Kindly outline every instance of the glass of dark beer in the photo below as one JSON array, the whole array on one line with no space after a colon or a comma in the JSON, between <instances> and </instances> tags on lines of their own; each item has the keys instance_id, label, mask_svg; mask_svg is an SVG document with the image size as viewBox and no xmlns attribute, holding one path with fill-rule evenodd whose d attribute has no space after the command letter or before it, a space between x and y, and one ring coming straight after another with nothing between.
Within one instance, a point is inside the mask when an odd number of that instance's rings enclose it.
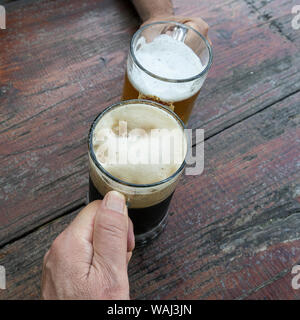
<instances>
[{"instance_id":1,"label":"glass of dark beer","mask_svg":"<svg viewBox=\"0 0 300 320\"><path fill-rule=\"evenodd\" d=\"M143 246L160 234L167 222L168 210L176 185L185 167L185 159L187 152L187 138L184 125L178 116L168 108L160 104L143 99L124 101L110 106L97 116L90 129L88 141L89 153L89 201L102 199L109 190L117 190L126 196L129 217L133 221L136 246Z\"/></svg>"}]
</instances>

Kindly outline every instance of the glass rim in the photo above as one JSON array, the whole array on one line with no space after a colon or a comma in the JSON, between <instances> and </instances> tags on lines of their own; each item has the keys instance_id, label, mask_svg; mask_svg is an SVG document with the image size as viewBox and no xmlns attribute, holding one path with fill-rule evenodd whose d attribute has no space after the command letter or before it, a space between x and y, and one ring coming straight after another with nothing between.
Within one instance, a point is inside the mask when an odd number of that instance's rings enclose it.
<instances>
[{"instance_id":1,"label":"glass rim","mask_svg":"<svg viewBox=\"0 0 300 320\"><path fill-rule=\"evenodd\" d=\"M158 186L170 181L180 173L184 168L186 164L186 158L188 153L188 149L187 151L183 161L179 168L170 176L167 178L154 183L146 184L138 184L127 182L116 177L109 173L100 163L97 159L93 147L93 132L100 119L108 112L113 109L119 106L130 104L136 104L140 103L154 106L164 110L173 116L181 126L184 132L186 128L182 120L178 116L178 115L167 107L157 102L152 101L144 99L132 99L130 100L126 100L119 102L113 104L107 107L101 112L99 113L93 121L89 131L88 138L88 150L90 155L93 162L100 171L114 181L120 184L131 187L138 188L145 188ZM185 134L187 145L187 149L188 147L188 136Z\"/></svg>"},{"instance_id":2,"label":"glass rim","mask_svg":"<svg viewBox=\"0 0 300 320\"><path fill-rule=\"evenodd\" d=\"M198 31L192 27L175 21L169 20L171 21L159 21L147 24L142 27L136 31L132 37L130 44L130 54L135 64L143 71L152 77L153 77L162 81L174 83L183 83L192 81L197 79L201 77L206 74L209 70L211 66L213 58L213 53L212 48L207 39ZM134 49L133 45L135 40L140 33L149 27L154 25L161 24L170 24L170 23L181 27L187 29L194 31L204 42L207 49L209 53L209 59L207 64L205 68L198 74L192 77L187 78L183 79L176 79L166 78L153 73L145 68L141 64L137 59L134 53Z\"/></svg>"}]
</instances>

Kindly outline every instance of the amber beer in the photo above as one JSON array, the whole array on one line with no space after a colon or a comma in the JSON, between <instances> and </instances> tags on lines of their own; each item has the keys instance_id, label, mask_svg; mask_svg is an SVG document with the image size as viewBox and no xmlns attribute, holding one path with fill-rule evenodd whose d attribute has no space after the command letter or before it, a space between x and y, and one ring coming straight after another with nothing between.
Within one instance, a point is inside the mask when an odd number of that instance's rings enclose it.
<instances>
[{"instance_id":1,"label":"amber beer","mask_svg":"<svg viewBox=\"0 0 300 320\"><path fill-rule=\"evenodd\" d=\"M212 51L210 46L206 39L199 33L195 30L185 25L173 22L159 22L151 24L145 26L136 32L132 39L128 58L122 97L123 100L132 99L147 99L155 101L165 105L175 112L186 125L198 95L203 84L212 61Z\"/></svg>"},{"instance_id":2,"label":"amber beer","mask_svg":"<svg viewBox=\"0 0 300 320\"><path fill-rule=\"evenodd\" d=\"M89 135L89 201L102 199L109 190L116 190L125 195L128 207L128 213L133 223L136 243L137 246L146 244L153 239L162 231L166 224L169 206L177 183L185 165L185 159L187 152L187 140L182 122L176 114L163 105L147 100L130 100L119 103L107 108L96 118L91 127ZM171 145L163 144L163 140L166 144L170 141Z\"/></svg>"},{"instance_id":3,"label":"amber beer","mask_svg":"<svg viewBox=\"0 0 300 320\"><path fill-rule=\"evenodd\" d=\"M172 102L164 101L155 96L147 95L145 95L136 90L129 80L128 78L127 71L125 74L124 89L123 93L122 100L137 99L135 98L142 99L147 99L155 101L165 105L168 107L178 115L185 124L187 123L193 108L195 101L199 94L200 90L196 93L190 97L184 100L180 101Z\"/></svg>"}]
</instances>

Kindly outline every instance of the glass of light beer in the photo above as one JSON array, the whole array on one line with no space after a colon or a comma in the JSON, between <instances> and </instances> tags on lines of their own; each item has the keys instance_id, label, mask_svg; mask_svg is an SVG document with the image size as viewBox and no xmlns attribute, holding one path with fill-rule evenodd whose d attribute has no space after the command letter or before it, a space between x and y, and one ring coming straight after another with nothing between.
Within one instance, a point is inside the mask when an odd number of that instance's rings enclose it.
<instances>
[{"instance_id":1,"label":"glass of light beer","mask_svg":"<svg viewBox=\"0 0 300 320\"><path fill-rule=\"evenodd\" d=\"M207 75L209 69L212 63L212 49L206 38L190 26L170 21L164 21L148 24L141 28L133 35L130 46L130 51L128 57L122 98L123 100L134 99L149 99L158 102L167 106L177 114L185 124L187 123L193 108L196 99Z\"/></svg>"},{"instance_id":2,"label":"glass of light beer","mask_svg":"<svg viewBox=\"0 0 300 320\"><path fill-rule=\"evenodd\" d=\"M102 199L108 191L113 190L119 191L126 197L129 217L133 221L136 246L144 245L159 235L166 225L169 206L178 181L184 169L188 144L184 124L177 115L165 106L148 100L130 100L115 104L107 108L95 118L90 130L88 142L89 150L89 201Z\"/></svg>"}]
</instances>

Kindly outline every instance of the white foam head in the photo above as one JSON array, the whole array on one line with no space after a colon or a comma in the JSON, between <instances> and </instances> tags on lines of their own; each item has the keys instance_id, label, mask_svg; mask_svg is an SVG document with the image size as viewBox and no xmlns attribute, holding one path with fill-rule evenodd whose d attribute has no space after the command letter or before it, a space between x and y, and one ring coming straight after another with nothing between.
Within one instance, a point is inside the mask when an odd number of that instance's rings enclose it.
<instances>
[{"instance_id":1,"label":"white foam head","mask_svg":"<svg viewBox=\"0 0 300 320\"><path fill-rule=\"evenodd\" d=\"M187 79L195 76L201 73L205 67L201 62L200 58L196 55L192 49L183 42L175 39L165 34L157 36L152 42L147 43L144 37L141 37L136 45L139 49L135 51L135 56L137 60L145 69L158 76L169 79ZM190 97L199 91L204 81L204 77L193 81L176 83L172 82L162 81L149 75L136 66L130 66L130 63L128 62L127 72L129 79L132 84L138 91L147 96L155 96L164 101L171 102L181 101Z\"/></svg>"},{"instance_id":2,"label":"white foam head","mask_svg":"<svg viewBox=\"0 0 300 320\"><path fill-rule=\"evenodd\" d=\"M187 150L187 143L185 134L182 126L179 121L173 115L162 108L157 107L153 107L151 102L144 104L131 102L111 109L103 114L95 126L91 137L94 153L97 159L97 162L89 152L90 177L94 185L100 194L104 196L109 190L118 190L124 194L131 208L137 208L148 207L156 204L167 198L175 189L178 180L183 170L183 163ZM168 138L167 132L177 132L173 137L175 144L169 149L164 146L158 147L156 143L155 135L151 137L150 132L157 130L159 136ZM139 148L140 154L145 156L140 159L142 163L138 161L134 163L129 162L121 163L114 159L115 156L123 156L127 147L133 147L132 156L133 160L138 160L135 156ZM161 156L159 161L143 164L143 159L155 158L158 154ZM137 129L142 129L142 134L134 134L131 141L129 135L131 131ZM99 168L98 162L108 172L114 177L112 178ZM139 187L128 185L116 180L115 178L126 182L139 185ZM128 144L123 144L122 137L127 138ZM169 161L165 161L164 155L169 155ZM124 130L124 123L128 124L125 132ZM108 151L112 149L113 152L109 155ZM153 145L149 150L146 146L150 146ZM113 148L118 145L120 148Z\"/></svg>"},{"instance_id":3,"label":"white foam head","mask_svg":"<svg viewBox=\"0 0 300 320\"><path fill-rule=\"evenodd\" d=\"M98 161L105 170L115 177L126 182L136 184L152 184L166 179L174 174L182 164L186 155L187 145L186 138L183 129L177 119L163 109L149 105L135 103L137 104L127 104L111 110L104 115L97 124L93 132L93 146L95 155Z\"/></svg>"}]
</instances>

